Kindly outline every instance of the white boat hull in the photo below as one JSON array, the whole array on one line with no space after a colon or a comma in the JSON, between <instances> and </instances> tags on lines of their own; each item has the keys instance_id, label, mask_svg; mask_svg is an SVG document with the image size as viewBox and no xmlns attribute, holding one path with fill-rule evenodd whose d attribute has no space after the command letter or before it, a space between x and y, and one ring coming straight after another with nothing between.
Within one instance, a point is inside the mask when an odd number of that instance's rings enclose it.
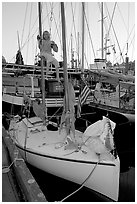
<instances>
[{"instance_id":1,"label":"white boat hull","mask_svg":"<svg viewBox=\"0 0 137 204\"><path fill-rule=\"evenodd\" d=\"M46 156L48 155L38 155L34 153L28 152L26 153L27 161L27 162L37 168L54 175L70 181L74 182L78 184L82 184L84 181L86 179L93 169L95 167L96 163L92 162L90 163L82 161L81 162L72 160L63 160L59 158L51 157ZM118 199L118 195L119 191L118 192L119 186L119 167L113 166L111 164L105 165L103 163L97 165L94 172L85 184L85 186L115 201L119 200ZM22 151L24 150L20 151L24 154Z\"/></svg>"},{"instance_id":2,"label":"white boat hull","mask_svg":"<svg viewBox=\"0 0 137 204\"><path fill-rule=\"evenodd\" d=\"M101 159L97 154L86 147L81 148L87 153L84 153L80 150L76 152L74 148L65 150L63 146L59 148L56 148L56 145L62 141L64 137L64 132L60 135L58 131L46 131L48 130L37 131L42 129L40 125L34 127L28 120L24 119L24 121L16 123L13 120L13 125L11 122L10 130L11 136L14 138L16 146L18 147L24 159L33 166L38 168L44 171L67 180L77 183L81 185L87 178L92 171L91 175L85 183L84 186L97 192L115 201L119 200L118 199L119 191L119 181L120 165L119 158L111 159L108 155L107 159ZM79 130L76 134L80 134ZM28 127L26 130L26 125Z\"/></svg>"}]
</instances>

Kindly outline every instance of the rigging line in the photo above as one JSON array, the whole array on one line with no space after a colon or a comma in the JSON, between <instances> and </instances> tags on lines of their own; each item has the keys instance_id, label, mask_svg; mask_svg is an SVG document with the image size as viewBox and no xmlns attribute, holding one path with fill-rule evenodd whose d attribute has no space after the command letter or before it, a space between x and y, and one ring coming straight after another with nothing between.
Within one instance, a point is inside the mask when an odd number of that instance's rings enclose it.
<instances>
[{"instance_id":1,"label":"rigging line","mask_svg":"<svg viewBox=\"0 0 137 204\"><path fill-rule=\"evenodd\" d=\"M53 18L53 2L50 2L51 11L50 14L50 34L51 36L51 31Z\"/></svg>"},{"instance_id":2,"label":"rigging line","mask_svg":"<svg viewBox=\"0 0 137 204\"><path fill-rule=\"evenodd\" d=\"M133 43L132 56L131 54L131 59L133 59L134 51L134 45ZM134 37L135 39L135 34Z\"/></svg>"},{"instance_id":3,"label":"rigging line","mask_svg":"<svg viewBox=\"0 0 137 204\"><path fill-rule=\"evenodd\" d=\"M88 69L90 68L86 54L84 52L84 55Z\"/></svg>"},{"instance_id":4,"label":"rigging line","mask_svg":"<svg viewBox=\"0 0 137 204\"><path fill-rule=\"evenodd\" d=\"M104 22L107 22L103 20L103 24L106 32L108 31L107 24ZM99 6L100 15L102 13L100 3L98 3L98 8ZM105 16L104 18L106 18ZM105 3L104 4L105 6Z\"/></svg>"},{"instance_id":5,"label":"rigging line","mask_svg":"<svg viewBox=\"0 0 137 204\"><path fill-rule=\"evenodd\" d=\"M24 44L23 43L23 46L21 42L22 47L21 45L21 51L23 49L27 42L29 42L28 38L30 38L28 36L30 35L28 35ZM31 29L31 31L37 22L38 18L38 15ZM35 32L32 36L37 32L36 30ZM37 28L37 30L38 30L38 29Z\"/></svg>"},{"instance_id":6,"label":"rigging line","mask_svg":"<svg viewBox=\"0 0 137 204\"><path fill-rule=\"evenodd\" d=\"M58 29L58 24L57 21L58 21L60 20L58 20L56 21L57 17L56 19L53 11L52 12L52 21L53 19L55 24L55 28L54 31L55 29L54 34L51 35L53 36L57 36L58 35L59 40L60 42L60 46L61 44L61 39L59 38L61 38L59 34L59 30L61 29ZM55 6L52 8L54 11ZM59 18L58 19L60 19L60 15ZM57 35L56 34L57 32Z\"/></svg>"},{"instance_id":7,"label":"rigging line","mask_svg":"<svg viewBox=\"0 0 137 204\"><path fill-rule=\"evenodd\" d=\"M71 1L71 5L72 15L74 27L74 32L75 36L76 46L77 48L77 39L76 41L77 37L76 33L75 20L74 15L75 11L73 13L73 6ZM75 9L76 9L76 3L75 5Z\"/></svg>"},{"instance_id":8,"label":"rigging line","mask_svg":"<svg viewBox=\"0 0 137 204\"><path fill-rule=\"evenodd\" d=\"M118 6L118 9L124 23L127 33L127 49L126 53L128 53L128 42L129 36L128 38L129 34L129 2L128 5L128 28L126 25L123 17L119 8Z\"/></svg>"},{"instance_id":9,"label":"rigging line","mask_svg":"<svg viewBox=\"0 0 137 204\"><path fill-rule=\"evenodd\" d=\"M25 48L24 47L31 39L38 31L38 27L34 32L30 38L29 35L30 37L30 32L28 35L25 42L22 47L21 49ZM38 19L38 15L31 29L32 30Z\"/></svg>"},{"instance_id":10,"label":"rigging line","mask_svg":"<svg viewBox=\"0 0 137 204\"><path fill-rule=\"evenodd\" d=\"M43 18L42 23L42 25L45 21L46 20L48 19L48 25L50 28L50 24L49 17L51 13L51 12L48 11L48 4L46 2L46 7L47 15ZM44 7L43 5L42 10L44 10L44 8L45 4L43 2ZM44 12L43 11L43 13L44 13Z\"/></svg>"},{"instance_id":11,"label":"rigging line","mask_svg":"<svg viewBox=\"0 0 137 204\"><path fill-rule=\"evenodd\" d=\"M128 37L127 41L129 41L129 39L135 26L135 23L132 28Z\"/></svg>"},{"instance_id":12,"label":"rigging line","mask_svg":"<svg viewBox=\"0 0 137 204\"><path fill-rule=\"evenodd\" d=\"M12 60L15 60L15 56L14 56L7 62L11 63ZM3 68L3 69L7 67L8 65L7 63Z\"/></svg>"},{"instance_id":13,"label":"rigging line","mask_svg":"<svg viewBox=\"0 0 137 204\"><path fill-rule=\"evenodd\" d=\"M106 35L106 39L105 43L106 53L107 51L107 40L109 36L110 31L112 24L113 19L115 10L116 8L117 3L116 1L114 6L112 15L109 28L107 34ZM111 42L113 41L115 41L110 39L110 45L114 44L114 43ZM105 5L106 10L107 10L107 6L105 2L104 6ZM115 54L114 52L114 56L115 58ZM115 46L116 45L114 45L114 46Z\"/></svg>"},{"instance_id":14,"label":"rigging line","mask_svg":"<svg viewBox=\"0 0 137 204\"><path fill-rule=\"evenodd\" d=\"M108 32L108 29L106 21L103 21L103 23L106 33ZM99 2L98 5L100 12L101 14L101 10ZM110 44L113 44L112 41L115 41L110 39ZM104 3L105 8L106 7L106 3ZM107 39L107 38L106 37L106 39ZM105 47L106 47L106 46L105 45Z\"/></svg>"},{"instance_id":15,"label":"rigging line","mask_svg":"<svg viewBox=\"0 0 137 204\"><path fill-rule=\"evenodd\" d=\"M29 35L30 37L30 32L28 35L25 42L22 47L21 49L25 48L24 47L31 39L38 31L38 27L34 32L30 38ZM37 22L38 18L38 15L31 29L31 31ZM47 16L43 19L43 23L45 20L49 14L47 14Z\"/></svg>"},{"instance_id":16,"label":"rigging line","mask_svg":"<svg viewBox=\"0 0 137 204\"><path fill-rule=\"evenodd\" d=\"M132 51L132 55L131 60L133 58L134 50L134 43L133 42L135 38L135 33L130 43L128 48L130 48L131 44L133 47Z\"/></svg>"},{"instance_id":17,"label":"rigging line","mask_svg":"<svg viewBox=\"0 0 137 204\"><path fill-rule=\"evenodd\" d=\"M120 14L122 20L126 29L127 33L128 33L128 29L124 20L123 16L121 12L118 4L117 3L117 7Z\"/></svg>"},{"instance_id":18,"label":"rigging line","mask_svg":"<svg viewBox=\"0 0 137 204\"><path fill-rule=\"evenodd\" d=\"M33 37L38 31L38 27L33 34L31 35L33 36L27 37L27 38L21 49L23 49L26 45Z\"/></svg>"},{"instance_id":19,"label":"rigging line","mask_svg":"<svg viewBox=\"0 0 137 204\"><path fill-rule=\"evenodd\" d=\"M68 59L72 58L70 57L71 55L69 51L71 46L71 34L70 37L67 41L67 55ZM73 25L69 26L71 27L70 31L72 31L70 33L72 34ZM65 8L65 10L66 10L66 9ZM69 61L70 61L70 60L69 59Z\"/></svg>"},{"instance_id":20,"label":"rigging line","mask_svg":"<svg viewBox=\"0 0 137 204\"><path fill-rule=\"evenodd\" d=\"M67 43L68 47L67 45L67 51L68 59L71 59L71 55L69 51L69 50L71 46L71 36L68 41L68 45Z\"/></svg>"},{"instance_id":21,"label":"rigging line","mask_svg":"<svg viewBox=\"0 0 137 204\"><path fill-rule=\"evenodd\" d=\"M35 56L34 51L35 53L34 42L34 35L32 38L32 54L34 65L35 63ZM33 72L33 74L34 74L34 73Z\"/></svg>"},{"instance_id":22,"label":"rigging line","mask_svg":"<svg viewBox=\"0 0 137 204\"><path fill-rule=\"evenodd\" d=\"M84 52L84 58L86 61L87 67L90 68L86 54ZM80 37L81 45L82 43L82 39ZM97 67L98 67L98 66L97 65Z\"/></svg>"},{"instance_id":23,"label":"rigging line","mask_svg":"<svg viewBox=\"0 0 137 204\"><path fill-rule=\"evenodd\" d=\"M84 181L79 188L67 196L63 199L60 201L63 202L70 197L76 193L83 188L85 184L89 179L95 170L100 161L100 157L98 156L99 157L98 160L93 168L88 176Z\"/></svg>"},{"instance_id":24,"label":"rigging line","mask_svg":"<svg viewBox=\"0 0 137 204\"><path fill-rule=\"evenodd\" d=\"M55 113L51 116L49 116L49 120L50 120L54 117L55 117L58 112L59 112L59 109L60 111L63 106L62 106L60 107L59 107Z\"/></svg>"},{"instance_id":25,"label":"rigging line","mask_svg":"<svg viewBox=\"0 0 137 204\"><path fill-rule=\"evenodd\" d=\"M84 14L87 26L88 31L91 44L94 57L95 59L96 57L95 52L92 39L91 34L87 20L87 18L85 14L85 10L84 13ZM96 66L98 70L98 66L96 62L95 61L96 65Z\"/></svg>"},{"instance_id":26,"label":"rigging line","mask_svg":"<svg viewBox=\"0 0 137 204\"><path fill-rule=\"evenodd\" d=\"M128 40L129 30L129 17L130 5L128 1L128 25L127 38L127 42L128 44ZM127 51L128 53L128 50Z\"/></svg>"},{"instance_id":27,"label":"rigging line","mask_svg":"<svg viewBox=\"0 0 137 204\"><path fill-rule=\"evenodd\" d=\"M119 42L114 28L114 27L112 22L112 28L117 42L119 48L121 59L122 57L123 63L124 61L124 60L121 50ZM108 9L107 10L109 18L110 21L110 15Z\"/></svg>"},{"instance_id":28,"label":"rigging line","mask_svg":"<svg viewBox=\"0 0 137 204\"><path fill-rule=\"evenodd\" d=\"M67 40L67 55L68 59L72 58L70 56L70 51L69 53L71 42L71 35L69 39L68 36L66 36ZM65 11L66 9L66 8L68 5L66 2L65 7ZM70 28L71 26L71 31L72 31L72 27L73 27L71 24ZM66 34L67 35L67 31ZM66 28L67 30L67 27ZM73 32L71 32L71 33L72 33ZM69 59L69 61L70 61L70 60Z\"/></svg>"},{"instance_id":29,"label":"rigging line","mask_svg":"<svg viewBox=\"0 0 137 204\"><path fill-rule=\"evenodd\" d=\"M112 15L109 28L108 31L107 36L109 36L109 34L111 27L114 15L115 10L116 8L117 2L115 2L115 3Z\"/></svg>"},{"instance_id":30,"label":"rigging line","mask_svg":"<svg viewBox=\"0 0 137 204\"><path fill-rule=\"evenodd\" d=\"M30 18L29 21L29 33L28 38L30 34L31 19L32 15L32 5L34 4L31 3ZM26 60L26 64L27 64L28 56L29 44L29 42L27 48Z\"/></svg>"},{"instance_id":31,"label":"rigging line","mask_svg":"<svg viewBox=\"0 0 137 204\"><path fill-rule=\"evenodd\" d=\"M107 32L108 31L108 28L107 28L107 23L105 23L106 21L104 21L104 19L107 17L104 17L104 11L102 11L102 6L101 6L101 3L98 3L98 7L101 15L101 19L99 21L102 21L103 20L103 25L105 27L105 31ZM103 8L104 8L105 3L102 2L103 5ZM102 12L103 12L103 19L102 19ZM104 9L103 9L104 10Z\"/></svg>"},{"instance_id":32,"label":"rigging line","mask_svg":"<svg viewBox=\"0 0 137 204\"><path fill-rule=\"evenodd\" d=\"M60 43L61 46L62 44L61 39L61 35L59 34L59 30L62 30L57 28L59 27L56 25L58 25L56 21L56 19L53 11L53 17L55 24L57 33ZM59 17L60 19L60 16ZM58 19L58 21L59 21L59 20Z\"/></svg>"},{"instance_id":33,"label":"rigging line","mask_svg":"<svg viewBox=\"0 0 137 204\"><path fill-rule=\"evenodd\" d=\"M67 8L66 10L67 4L67 2L66 1L64 5L65 7L64 9L66 12ZM67 48L68 51L67 52L69 56L69 49L68 42L66 42L67 46L68 50ZM63 42L61 42L62 44L62 53L63 51ZM67 29L66 23L65 21L66 31ZM66 32L66 40L67 38L67 30ZM63 28L59 29L62 30L62 29ZM61 14L61 9L60 12ZM60 14L60 16L61 16L61 15ZM68 56L67 55L67 57L68 57Z\"/></svg>"},{"instance_id":34,"label":"rigging line","mask_svg":"<svg viewBox=\"0 0 137 204\"><path fill-rule=\"evenodd\" d=\"M129 39L135 26L134 24L132 28L132 29L129 35L128 40L129 42ZM122 50L122 54L124 52L126 45L127 44L125 44ZM130 44L131 46L131 43ZM133 44L133 46L134 46L134 45Z\"/></svg>"},{"instance_id":35,"label":"rigging line","mask_svg":"<svg viewBox=\"0 0 137 204\"><path fill-rule=\"evenodd\" d=\"M133 41L135 38L135 33L130 43L129 47L130 47L132 43L133 48L134 46Z\"/></svg>"},{"instance_id":36,"label":"rigging line","mask_svg":"<svg viewBox=\"0 0 137 204\"><path fill-rule=\"evenodd\" d=\"M47 15L44 19L44 22L47 17L48 20L48 24L50 28L50 22L48 17L49 15L48 10L48 6L46 2L46 7Z\"/></svg>"},{"instance_id":37,"label":"rigging line","mask_svg":"<svg viewBox=\"0 0 137 204\"><path fill-rule=\"evenodd\" d=\"M25 27L26 19L27 15L28 3L27 1L25 13L25 17L22 31L21 44L20 46L22 47L23 36Z\"/></svg>"}]
</instances>

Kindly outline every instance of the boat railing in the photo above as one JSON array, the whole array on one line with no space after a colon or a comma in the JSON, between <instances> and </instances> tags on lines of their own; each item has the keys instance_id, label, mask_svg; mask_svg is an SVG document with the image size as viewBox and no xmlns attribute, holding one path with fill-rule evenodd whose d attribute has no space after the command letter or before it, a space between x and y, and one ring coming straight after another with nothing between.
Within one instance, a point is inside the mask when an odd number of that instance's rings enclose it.
<instances>
[{"instance_id":1,"label":"boat railing","mask_svg":"<svg viewBox=\"0 0 137 204\"><path fill-rule=\"evenodd\" d=\"M91 93L90 101L91 103L104 105L110 107L118 108L127 111L135 111L135 84L133 83L121 83L120 82L118 91L114 91L109 89L92 90L92 95Z\"/></svg>"},{"instance_id":2,"label":"boat railing","mask_svg":"<svg viewBox=\"0 0 137 204\"><path fill-rule=\"evenodd\" d=\"M3 63L2 66L3 71L8 72L24 71L30 72L34 71L41 72L41 67L40 67L36 65L20 65L13 63ZM81 73L81 69L80 68L74 69L76 68L68 68L68 73L78 73L76 74L80 73L79 74ZM49 66L49 71L52 72L56 72L55 68L51 66L50 68ZM59 67L59 72L62 73L63 73L63 67ZM46 66L42 67L45 69L43 70L46 70Z\"/></svg>"}]
</instances>

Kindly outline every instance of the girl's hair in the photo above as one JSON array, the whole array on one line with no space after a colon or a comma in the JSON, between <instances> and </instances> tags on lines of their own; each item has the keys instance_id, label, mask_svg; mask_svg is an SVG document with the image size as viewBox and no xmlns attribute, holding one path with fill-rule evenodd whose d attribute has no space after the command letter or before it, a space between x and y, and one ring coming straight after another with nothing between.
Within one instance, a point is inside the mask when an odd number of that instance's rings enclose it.
<instances>
[{"instance_id":1,"label":"girl's hair","mask_svg":"<svg viewBox=\"0 0 137 204\"><path fill-rule=\"evenodd\" d=\"M50 41L50 33L48 31L44 31L43 34L43 40L44 38L44 33L47 33L48 34L48 38Z\"/></svg>"}]
</instances>

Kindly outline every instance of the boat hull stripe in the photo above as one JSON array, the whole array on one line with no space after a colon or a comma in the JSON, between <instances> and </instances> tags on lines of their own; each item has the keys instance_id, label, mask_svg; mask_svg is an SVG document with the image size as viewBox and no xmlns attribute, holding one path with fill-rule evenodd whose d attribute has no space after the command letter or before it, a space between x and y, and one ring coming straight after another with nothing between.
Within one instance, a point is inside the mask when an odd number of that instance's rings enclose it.
<instances>
[{"instance_id":1,"label":"boat hull stripe","mask_svg":"<svg viewBox=\"0 0 137 204\"><path fill-rule=\"evenodd\" d=\"M95 162L80 160L80 161L73 159L62 158L53 156L41 154L41 153L34 152L28 149L25 149L20 146L17 144L15 145L20 149L29 153L44 157L55 159L60 160L69 161L79 163L94 164L98 163L96 162ZM98 166L99 165L114 166L115 166L115 164L109 163L99 162Z\"/></svg>"}]
</instances>

